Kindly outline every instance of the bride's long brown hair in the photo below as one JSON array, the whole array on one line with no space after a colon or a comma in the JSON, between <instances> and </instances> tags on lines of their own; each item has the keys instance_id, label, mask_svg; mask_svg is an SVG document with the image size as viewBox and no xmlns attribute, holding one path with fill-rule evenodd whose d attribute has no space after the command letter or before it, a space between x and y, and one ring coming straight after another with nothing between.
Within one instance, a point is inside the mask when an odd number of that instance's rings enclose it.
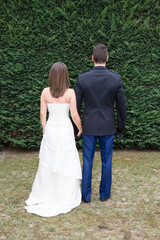
<instances>
[{"instance_id":1,"label":"bride's long brown hair","mask_svg":"<svg viewBox=\"0 0 160 240\"><path fill-rule=\"evenodd\" d=\"M58 98L64 95L65 91L69 88L70 83L69 80L69 76L67 67L64 63L60 62L55 62L57 63L54 63L50 70L49 75L49 84L50 92L52 96L53 97Z\"/></svg>"}]
</instances>

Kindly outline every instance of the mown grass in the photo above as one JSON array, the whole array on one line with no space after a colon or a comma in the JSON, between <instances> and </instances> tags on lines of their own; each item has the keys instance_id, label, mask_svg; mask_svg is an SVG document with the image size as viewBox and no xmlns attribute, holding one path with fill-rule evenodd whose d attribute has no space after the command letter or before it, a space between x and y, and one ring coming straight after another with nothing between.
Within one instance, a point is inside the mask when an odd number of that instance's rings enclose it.
<instances>
[{"instance_id":1,"label":"mown grass","mask_svg":"<svg viewBox=\"0 0 160 240\"><path fill-rule=\"evenodd\" d=\"M160 152L140 151L114 151L113 158L113 173L112 192L111 199L105 202L100 202L99 197L99 191L100 173L101 165L99 152L96 152L94 161L92 187L92 201L88 204L83 203L78 207L69 213L49 218L43 218L29 213L24 209L25 201L29 194L37 170L38 162L38 152L31 152L6 150L1 152L0 165L1 170L0 173L1 177L0 188L1 197L0 198L0 239L13 240L21 240L25 239L30 240L80 240L84 239L89 240L117 240L121 239L142 240L160 240L160 164ZM80 157L82 160L82 154L80 151Z\"/></svg>"}]
</instances>

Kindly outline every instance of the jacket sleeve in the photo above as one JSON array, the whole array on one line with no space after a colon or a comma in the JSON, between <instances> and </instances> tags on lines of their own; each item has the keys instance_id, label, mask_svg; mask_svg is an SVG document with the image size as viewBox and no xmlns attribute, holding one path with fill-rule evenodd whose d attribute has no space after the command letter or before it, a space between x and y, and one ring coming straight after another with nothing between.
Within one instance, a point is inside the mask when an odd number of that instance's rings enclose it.
<instances>
[{"instance_id":1,"label":"jacket sleeve","mask_svg":"<svg viewBox=\"0 0 160 240\"><path fill-rule=\"evenodd\" d=\"M81 87L79 81L79 76L76 84L75 87L76 100L77 104L77 108L79 115L80 115L82 104L83 95L82 92ZM74 132L75 137L76 137L78 133L78 129L72 119L71 120L73 126Z\"/></svg>"},{"instance_id":2,"label":"jacket sleeve","mask_svg":"<svg viewBox=\"0 0 160 240\"><path fill-rule=\"evenodd\" d=\"M80 116L82 105L83 95L82 88L80 82L79 75L78 78L77 82L75 86L75 91L77 103L77 109Z\"/></svg>"},{"instance_id":3,"label":"jacket sleeve","mask_svg":"<svg viewBox=\"0 0 160 240\"><path fill-rule=\"evenodd\" d=\"M116 103L117 119L117 130L123 130L125 128L127 112L126 101L124 91L123 84L121 78L119 80L116 96Z\"/></svg>"}]
</instances>

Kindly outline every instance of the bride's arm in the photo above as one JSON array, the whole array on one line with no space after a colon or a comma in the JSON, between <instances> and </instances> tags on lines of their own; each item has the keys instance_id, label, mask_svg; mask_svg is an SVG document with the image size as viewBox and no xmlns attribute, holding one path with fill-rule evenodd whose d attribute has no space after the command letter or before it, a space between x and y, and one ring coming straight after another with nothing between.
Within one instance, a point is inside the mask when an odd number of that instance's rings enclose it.
<instances>
[{"instance_id":1,"label":"bride's arm","mask_svg":"<svg viewBox=\"0 0 160 240\"><path fill-rule=\"evenodd\" d=\"M41 95L40 108L40 118L43 130L43 135L44 133L46 122L47 107L47 104L45 100L45 93L44 92L46 91L43 90Z\"/></svg>"},{"instance_id":2,"label":"bride's arm","mask_svg":"<svg viewBox=\"0 0 160 240\"><path fill-rule=\"evenodd\" d=\"M74 90L71 90L70 106L70 108L71 116L73 120L79 131L78 132L77 136L79 137L82 133L82 127L81 122L77 109L76 98Z\"/></svg>"}]
</instances>

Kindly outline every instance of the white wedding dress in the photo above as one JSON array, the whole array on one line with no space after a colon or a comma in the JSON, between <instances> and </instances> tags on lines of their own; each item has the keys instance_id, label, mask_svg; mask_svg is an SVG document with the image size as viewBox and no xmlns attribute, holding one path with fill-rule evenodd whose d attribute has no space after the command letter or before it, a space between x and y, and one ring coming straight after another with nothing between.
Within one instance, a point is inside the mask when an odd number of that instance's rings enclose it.
<instances>
[{"instance_id":1,"label":"white wedding dress","mask_svg":"<svg viewBox=\"0 0 160 240\"><path fill-rule=\"evenodd\" d=\"M76 148L74 136L73 127L71 122L69 118L69 103L48 103L49 118L46 124L45 131L41 144L39 155L39 160L40 158L38 169L32 188L32 190L26 203L28 205L24 208L29 212L39 215L43 217L48 217L55 216L62 213L66 213L70 211L81 203L81 193L80 184L82 176L81 173L81 167L78 152Z\"/></svg>"}]
</instances>

